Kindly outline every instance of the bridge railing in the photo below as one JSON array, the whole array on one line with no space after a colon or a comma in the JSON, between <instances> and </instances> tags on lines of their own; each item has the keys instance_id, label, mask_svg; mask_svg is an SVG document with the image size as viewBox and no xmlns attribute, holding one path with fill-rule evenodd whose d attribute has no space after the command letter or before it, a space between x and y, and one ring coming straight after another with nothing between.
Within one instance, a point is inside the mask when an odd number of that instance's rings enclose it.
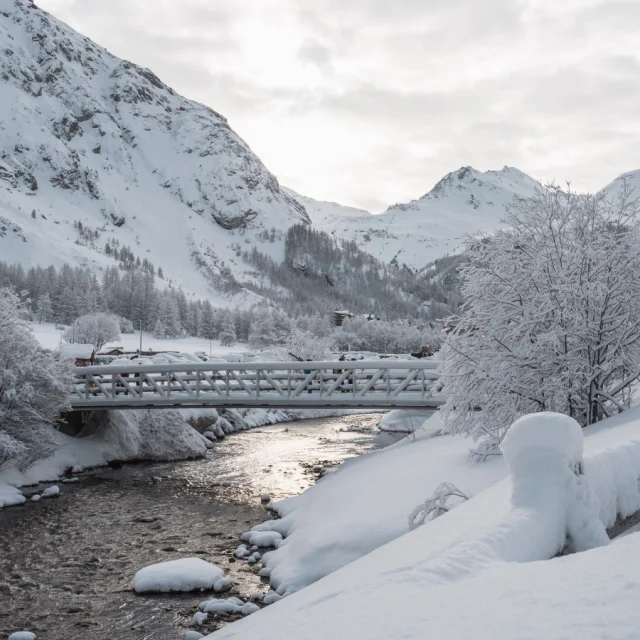
<instances>
[{"instance_id":1,"label":"bridge railing","mask_svg":"<svg viewBox=\"0 0 640 640\"><path fill-rule=\"evenodd\" d=\"M442 401L435 392L438 378L438 363L427 361L360 361L311 362L193 363L142 365L127 361L123 364L75 368L75 393L71 402L73 408L87 408L153 406L262 406L284 407L307 406L361 406L378 407L440 405Z\"/></svg>"}]
</instances>

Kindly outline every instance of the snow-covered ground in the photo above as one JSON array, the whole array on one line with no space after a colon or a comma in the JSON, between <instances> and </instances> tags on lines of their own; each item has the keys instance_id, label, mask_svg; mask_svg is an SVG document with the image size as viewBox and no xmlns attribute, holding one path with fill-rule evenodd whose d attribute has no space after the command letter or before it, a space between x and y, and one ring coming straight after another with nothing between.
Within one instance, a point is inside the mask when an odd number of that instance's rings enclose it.
<instances>
[{"instance_id":1,"label":"snow-covered ground","mask_svg":"<svg viewBox=\"0 0 640 640\"><path fill-rule=\"evenodd\" d=\"M175 351L189 353L199 352L210 353L210 348L213 355L226 355L248 351L247 345L242 343L229 347L221 346L219 340L209 340L192 336L175 339L162 339L154 338L150 332L142 331L142 351ZM42 346L51 349L56 349L63 341L62 335L65 330L56 330L54 323L40 323L34 322L31 326L33 333ZM102 350L107 351L109 347L120 346L127 351L135 352L140 346L140 333L121 334L121 339L107 344Z\"/></svg>"},{"instance_id":2,"label":"snow-covered ground","mask_svg":"<svg viewBox=\"0 0 640 640\"><path fill-rule=\"evenodd\" d=\"M252 617L215 633L214 638L366 638L373 640L416 637L517 639L556 639L574 637L597 639L636 638L640 617L634 602L640 595L640 583L634 579L634 561L640 558L640 536L634 533L609 545L551 560L569 537L577 551L605 544L604 528L640 509L640 411L639 407L583 431L585 456L580 468L577 463L582 455L579 429L559 430L542 428L524 433L507 452L512 474L509 478L503 460L467 466L463 448L465 442L445 436L416 439L352 461L299 497L275 505L289 522L289 538L265 558L283 592L292 591L326 574L325 563L355 561ZM425 497L436 482L450 480L476 495L449 512L410 532L397 507L405 493L412 493L413 504ZM379 525L387 520L398 522L394 540L372 551ZM392 486L383 485L388 477Z\"/></svg>"},{"instance_id":3,"label":"snow-covered ground","mask_svg":"<svg viewBox=\"0 0 640 640\"><path fill-rule=\"evenodd\" d=\"M439 426L439 415L435 414L415 435L389 448L350 460L299 496L275 503L273 507L282 519L267 521L255 529L274 530L286 537L277 550L265 554L263 562L269 568L272 586L282 595L296 591L400 536L408 531L408 516L413 509L431 495L441 482L450 482L467 493L475 494L506 476L507 471L501 457L481 465L470 465L468 461L469 442L462 438L451 436L429 437Z\"/></svg>"}]
</instances>

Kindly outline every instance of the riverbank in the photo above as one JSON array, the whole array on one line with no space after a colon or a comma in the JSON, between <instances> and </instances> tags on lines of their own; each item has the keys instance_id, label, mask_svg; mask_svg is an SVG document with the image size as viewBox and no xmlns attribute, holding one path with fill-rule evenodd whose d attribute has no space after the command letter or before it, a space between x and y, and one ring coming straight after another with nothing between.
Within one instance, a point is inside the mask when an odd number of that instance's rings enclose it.
<instances>
[{"instance_id":1,"label":"riverbank","mask_svg":"<svg viewBox=\"0 0 640 640\"><path fill-rule=\"evenodd\" d=\"M278 640L282 638L311 639L365 637L372 640L422 637L426 634L456 640L472 637L484 640L538 639L558 640L576 635L593 640L634 638L640 619L633 604L640 593L640 584L634 581L633 558L640 558L640 536L633 534L607 543L605 531L628 517L634 524L640 511L640 408L634 408L582 430L574 421L570 438L557 424L572 420L566 416L542 413L529 415L531 428L510 442L507 452L511 475L507 477L506 464L497 460L466 466L475 477L476 492L468 500L410 532L408 526L396 538L303 589L289 578L296 557L310 564L318 556L285 555L287 539L264 561L274 566L271 576L290 597L210 637L219 638ZM362 545L368 529L397 519L397 502L415 489L419 466L426 479L431 466L443 463L441 480L452 480L464 490L462 470L451 455L458 444L449 442L447 457L440 448L449 436L438 436L421 440L419 431L415 438L345 465L331 478L337 481L333 488L324 480L300 497L285 501L282 505L304 505L307 521L318 523L327 519L341 535L323 537L320 530L308 530L305 543L314 555L321 544L327 553L346 553L351 545ZM357 501L350 485L367 486L376 476L374 468L404 474L392 498L361 492ZM493 465L498 477L481 488L478 479ZM347 506L356 511L350 529L341 529L348 516ZM497 603L499 615L489 614L487 603ZM370 500L369 514L359 506ZM287 516L272 524L279 528ZM418 485L428 490L428 483L421 480ZM329 503L334 511L327 517Z\"/></svg>"},{"instance_id":2,"label":"riverbank","mask_svg":"<svg viewBox=\"0 0 640 640\"><path fill-rule=\"evenodd\" d=\"M376 414L297 422L248 430L219 442L206 457L185 462L130 464L119 469L97 468L79 475L74 484L60 484L60 497L0 512L0 593L7 604L0 611L0 637L19 628L28 628L47 639L60 640L85 636L96 640L145 638L149 640L182 639L186 630L193 628L192 617L199 603L207 599L207 594L135 596L131 590L133 574L147 564L190 556L202 558L223 567L234 583L232 594L247 600L253 591L269 589L255 568L242 561L230 561L242 533L269 516L259 497L266 491L276 500L296 495L316 483L318 466L332 465L395 442L398 436L378 433ZM226 621L212 618L202 630L209 633ZM26 488L24 493L40 492L43 486Z\"/></svg>"},{"instance_id":3,"label":"riverbank","mask_svg":"<svg viewBox=\"0 0 640 640\"><path fill-rule=\"evenodd\" d=\"M140 410L94 412L75 438L58 431L52 433L54 449L48 458L36 461L26 469L19 470L7 462L0 470L0 508L24 504L25 498L19 487L58 480L63 476L116 462L165 461L186 460L205 456L207 450L213 448L215 440L237 432L259 427L293 421L359 414L354 410L299 410L231 409L218 412L214 409L157 410Z\"/></svg>"}]
</instances>

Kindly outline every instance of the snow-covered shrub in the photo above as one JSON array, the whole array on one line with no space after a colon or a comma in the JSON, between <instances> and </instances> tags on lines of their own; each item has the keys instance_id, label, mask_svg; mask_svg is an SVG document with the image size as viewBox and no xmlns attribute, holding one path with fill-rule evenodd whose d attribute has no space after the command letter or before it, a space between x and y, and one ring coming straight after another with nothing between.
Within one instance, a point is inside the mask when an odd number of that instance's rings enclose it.
<instances>
[{"instance_id":1,"label":"snow-covered shrub","mask_svg":"<svg viewBox=\"0 0 640 640\"><path fill-rule=\"evenodd\" d=\"M462 502L471 497L451 483L445 482L438 486L431 497L426 500L423 504L417 506L410 514L408 519L410 531L414 529L428 521L432 520L449 511Z\"/></svg>"},{"instance_id":2,"label":"snow-covered shrub","mask_svg":"<svg viewBox=\"0 0 640 640\"><path fill-rule=\"evenodd\" d=\"M18 459L24 454L26 447L24 443L19 441L4 431L0 430L0 468L6 463Z\"/></svg>"},{"instance_id":3,"label":"snow-covered shrub","mask_svg":"<svg viewBox=\"0 0 640 640\"><path fill-rule=\"evenodd\" d=\"M442 411L449 431L468 434L485 443L484 454L495 448L516 418L530 412L555 411L574 417L583 427L626 408L630 399L629 387L637 378L640 359L640 246L637 235L639 206L626 184L612 201L601 196L579 195L553 185L538 191L531 200L514 200L504 221L509 227L487 238L468 241L469 262L461 268L466 301L461 316L451 320L455 326L444 345L444 394L448 400Z\"/></svg>"},{"instance_id":4,"label":"snow-covered shrub","mask_svg":"<svg viewBox=\"0 0 640 640\"><path fill-rule=\"evenodd\" d=\"M0 463L11 462L22 470L36 460L46 457L52 452L55 445L52 431L61 411L68 408L68 394L72 384L71 364L49 351L42 348L20 316L22 306L17 296L7 288L0 291Z\"/></svg>"},{"instance_id":5,"label":"snow-covered shrub","mask_svg":"<svg viewBox=\"0 0 640 640\"><path fill-rule=\"evenodd\" d=\"M285 360L292 360L292 354L306 360L327 360L331 359L331 353L335 348L335 339L331 336L319 337L313 333L295 327L285 339L283 345L279 350Z\"/></svg>"},{"instance_id":6,"label":"snow-covered shrub","mask_svg":"<svg viewBox=\"0 0 640 640\"><path fill-rule=\"evenodd\" d=\"M67 341L73 341L77 343L92 344L98 351L108 342L121 339L119 318L115 315L104 313L97 313L95 314L86 314L75 320L65 333L64 336Z\"/></svg>"}]
</instances>

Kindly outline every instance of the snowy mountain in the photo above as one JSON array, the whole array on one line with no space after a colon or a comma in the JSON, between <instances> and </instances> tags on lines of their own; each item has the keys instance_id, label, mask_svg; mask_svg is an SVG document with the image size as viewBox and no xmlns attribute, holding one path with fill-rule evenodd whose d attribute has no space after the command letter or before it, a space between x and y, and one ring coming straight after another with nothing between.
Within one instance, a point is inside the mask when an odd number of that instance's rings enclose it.
<instances>
[{"instance_id":1,"label":"snowy mountain","mask_svg":"<svg viewBox=\"0 0 640 640\"><path fill-rule=\"evenodd\" d=\"M441 179L432 190L420 198L404 204L395 204L379 215L367 215L362 212L356 215L349 215L346 211L335 210L316 223L326 232L346 240L353 240L364 250L385 262L393 262L416 269L422 269L426 264L458 249L465 235L478 231L495 229L504 214L504 207L515 197L530 197L538 185L536 181L518 169L506 167L499 171L480 172L470 167L462 167ZM314 207L305 200L305 205L310 210Z\"/></svg>"},{"instance_id":2,"label":"snowy mountain","mask_svg":"<svg viewBox=\"0 0 640 640\"><path fill-rule=\"evenodd\" d=\"M282 190L274 177L221 115L205 106L183 98L161 82L151 71L117 58L32 4L29 0L0 0L0 259L25 265L73 263L103 267L115 264L104 247L129 247L137 258L149 260L175 283L201 295L227 290L240 297L243 272L240 248L271 237L262 249L281 260L283 251L283 233L293 224L310 222L303 206Z\"/></svg>"}]
</instances>

